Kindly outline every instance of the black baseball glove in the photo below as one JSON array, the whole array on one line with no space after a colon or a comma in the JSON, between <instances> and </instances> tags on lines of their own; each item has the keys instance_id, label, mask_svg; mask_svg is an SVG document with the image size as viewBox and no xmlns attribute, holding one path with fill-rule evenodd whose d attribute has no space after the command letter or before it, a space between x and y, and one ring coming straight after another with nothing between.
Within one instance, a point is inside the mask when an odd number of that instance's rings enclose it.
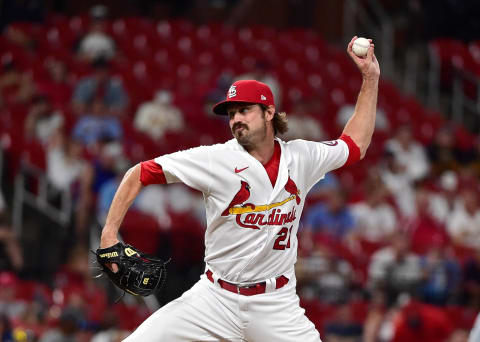
<instances>
[{"instance_id":1,"label":"black baseball glove","mask_svg":"<svg viewBox=\"0 0 480 342\"><path fill-rule=\"evenodd\" d=\"M103 272L107 274L110 279L116 286L129 293L135 295L148 296L161 288L165 281L167 273L166 270L166 262L160 259L144 254L136 249L132 246L120 242L110 247L97 249L95 253L99 264L101 265ZM106 265L113 263L118 264L118 271L114 272Z\"/></svg>"}]
</instances>

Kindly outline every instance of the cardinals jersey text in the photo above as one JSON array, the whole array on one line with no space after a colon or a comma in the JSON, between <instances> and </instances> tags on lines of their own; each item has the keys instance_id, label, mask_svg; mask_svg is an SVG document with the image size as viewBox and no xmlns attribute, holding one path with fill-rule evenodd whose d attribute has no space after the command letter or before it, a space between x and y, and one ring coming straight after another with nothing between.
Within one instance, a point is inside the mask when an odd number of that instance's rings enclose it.
<instances>
[{"instance_id":1,"label":"cardinals jersey text","mask_svg":"<svg viewBox=\"0 0 480 342\"><path fill-rule=\"evenodd\" d=\"M346 142L340 139L327 144L302 140L284 142L277 138L281 151L277 180L273 186L263 165L253 157L234 139L222 144L203 146L159 157L154 160L162 167L167 183L181 182L203 193L207 216L207 229L205 237L205 260L207 267L224 280L240 284L262 281L266 279L286 274L294 277L294 265L297 254L297 233L300 217L303 209L305 196L314 184L324 177L325 173L344 165L348 158L349 150Z\"/></svg>"}]
</instances>

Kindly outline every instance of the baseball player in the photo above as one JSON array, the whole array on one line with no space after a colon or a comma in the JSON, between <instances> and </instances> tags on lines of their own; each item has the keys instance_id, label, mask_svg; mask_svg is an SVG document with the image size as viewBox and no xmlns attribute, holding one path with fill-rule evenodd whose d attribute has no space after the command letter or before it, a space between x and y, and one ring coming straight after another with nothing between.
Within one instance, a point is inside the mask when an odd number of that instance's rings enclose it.
<instances>
[{"instance_id":1,"label":"baseball player","mask_svg":"<svg viewBox=\"0 0 480 342\"><path fill-rule=\"evenodd\" d=\"M468 342L479 342L480 340L480 313L479 313L476 318L473 326L469 334Z\"/></svg>"},{"instance_id":2,"label":"baseball player","mask_svg":"<svg viewBox=\"0 0 480 342\"><path fill-rule=\"evenodd\" d=\"M267 85L253 80L236 81L230 88L225 100L215 105L213 111L220 115L227 115L234 139L222 144L203 146L162 156L136 165L126 172L112 203L101 238L101 247L105 248L118 243L117 234L125 213L143 186L155 183L159 184L181 182L203 193L207 217L207 229L205 235L205 272L197 283L180 297L156 311L129 336L125 341L232 341L239 342L298 341L307 342L320 341L319 333L305 315L295 291L296 282L294 270L297 254L297 229L307 193L327 172L362 159L371 140L374 127L380 69L371 44L365 57L358 57L351 51L355 36L348 45L347 51L364 78L354 112L339 139L326 142L296 140L285 142L276 137L277 133L285 133L287 126L285 113L276 112L273 94Z\"/></svg>"}]
</instances>

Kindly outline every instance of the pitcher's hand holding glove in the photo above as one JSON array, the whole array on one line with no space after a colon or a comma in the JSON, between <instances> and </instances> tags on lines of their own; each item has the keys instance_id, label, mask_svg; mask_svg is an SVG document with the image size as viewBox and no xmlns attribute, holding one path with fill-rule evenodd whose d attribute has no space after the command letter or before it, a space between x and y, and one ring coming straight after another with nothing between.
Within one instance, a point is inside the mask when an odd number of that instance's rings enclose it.
<instances>
[{"instance_id":1,"label":"pitcher's hand holding glove","mask_svg":"<svg viewBox=\"0 0 480 342\"><path fill-rule=\"evenodd\" d=\"M110 247L97 249L95 253L99 264L101 265L102 270L116 286L129 293L135 295L148 296L161 288L165 281L166 277L166 262L160 259L144 254L132 246L120 242ZM113 272L110 268L113 263L118 266L118 272Z\"/></svg>"}]
</instances>

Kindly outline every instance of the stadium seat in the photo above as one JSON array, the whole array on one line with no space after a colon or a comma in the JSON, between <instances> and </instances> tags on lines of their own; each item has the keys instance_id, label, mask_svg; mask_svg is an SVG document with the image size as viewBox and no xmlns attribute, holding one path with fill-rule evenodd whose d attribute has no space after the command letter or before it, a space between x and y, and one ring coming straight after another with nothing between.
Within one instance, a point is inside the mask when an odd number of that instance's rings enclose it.
<instances>
[{"instance_id":1,"label":"stadium seat","mask_svg":"<svg viewBox=\"0 0 480 342\"><path fill-rule=\"evenodd\" d=\"M455 69L467 72L475 75L480 76L480 64L475 60L465 44L462 42L457 40L446 38L442 38L432 41L430 45L431 50L438 59L439 63L440 63L441 77L442 84L447 85L451 85L453 81Z\"/></svg>"},{"instance_id":2,"label":"stadium seat","mask_svg":"<svg viewBox=\"0 0 480 342\"><path fill-rule=\"evenodd\" d=\"M129 305L122 303L117 303L110 308L114 311L117 316L119 321L119 325L120 329L123 329L128 331L132 331L136 329L151 313L151 312L144 307L141 307L137 305Z\"/></svg>"},{"instance_id":3,"label":"stadium seat","mask_svg":"<svg viewBox=\"0 0 480 342\"><path fill-rule=\"evenodd\" d=\"M156 254L159 242L162 234L162 230L158 222L154 217L136 210L131 209L126 214L121 227L120 232L125 242L134 246L145 253L152 254Z\"/></svg>"},{"instance_id":4,"label":"stadium seat","mask_svg":"<svg viewBox=\"0 0 480 342\"><path fill-rule=\"evenodd\" d=\"M300 28L279 30L259 25L235 28L217 22L198 26L184 20L172 20L156 22L136 16L108 20L108 32L114 39L121 54L112 60L113 75L122 79L130 98L129 116L122 120L125 151L130 160L135 163L167 153L195 146L205 141L232 138L223 118L206 116L203 107L206 94L218 87L217 80L221 72L230 72L233 76L252 71L258 63L265 63L283 87L282 110L290 111L296 102L315 97L325 98L322 113L311 113L321 123L328 137L337 137L343 128L336 123L336 115L343 104L355 103L361 83L361 75L344 50L329 46L317 33ZM9 41L4 35L0 36L0 59L4 62L12 60L19 69L32 75L35 82L48 77L44 62L53 57L65 61L75 81L91 73L91 66L75 58L74 45L88 30L90 22L89 15L70 17L49 14L44 24L16 23L11 25L36 41L34 49L27 49ZM390 123L390 129L383 132L376 131L365 159L352 166L336 171L342 185L351 190L350 202L364 200L363 183L368 175L369 167L382 160L384 143L400 125L411 125L415 139L424 145L431 143L437 130L449 123L441 114L426 108L415 98L402 94L395 84L382 79L380 83L378 105L385 111ZM173 251L174 262L186 265L202 261L204 226L190 213L169 213L172 219L171 232L165 232L154 217L131 209L126 215L121 230L124 240L153 255L162 241L168 241ZM1 89L5 106L0 119L0 131L8 162L9 174L15 176L21 157L45 171L45 151L38 142L26 140L24 136L24 122L29 105L15 100L16 87ZM167 133L162 141L155 141L147 135L137 131L133 125L133 116L139 105L150 100L158 89L168 89L174 94L175 104L183 111L186 127L181 133ZM431 49L440 62L443 84L450 86L454 71L461 70L480 76L480 41L470 43L468 47L462 42L450 39L439 39L431 43ZM314 241L330 248L336 256L349 262L362 283L366 278L366 269L370 256L385 245L361 240L361 255L355 255L341 241L318 233ZM100 322L106 306L104 294L77 284L77 279L61 288L66 299L80 294L93 304L88 309L89 321ZM307 315L321 332L325 323L335 312L335 306L323 304L315 299L302 299L301 304L306 310ZM150 313L143 308L121 304L114 307L124 329L134 329ZM20 300L31 301L39 294L52 302L52 291L41 284L19 281L17 296ZM475 314L469 309L453 306L445 309L456 326L470 329ZM475 138L465 127L453 125L458 148L467 149L471 147ZM368 302L354 301L349 305L357 322L363 323L368 312ZM454 256L461 264L475 253L470 247L452 246ZM69 103L57 105L64 113L68 133L77 118L72 112ZM307 208L319 198L307 202ZM465 83L467 94L472 89Z\"/></svg>"}]
</instances>

